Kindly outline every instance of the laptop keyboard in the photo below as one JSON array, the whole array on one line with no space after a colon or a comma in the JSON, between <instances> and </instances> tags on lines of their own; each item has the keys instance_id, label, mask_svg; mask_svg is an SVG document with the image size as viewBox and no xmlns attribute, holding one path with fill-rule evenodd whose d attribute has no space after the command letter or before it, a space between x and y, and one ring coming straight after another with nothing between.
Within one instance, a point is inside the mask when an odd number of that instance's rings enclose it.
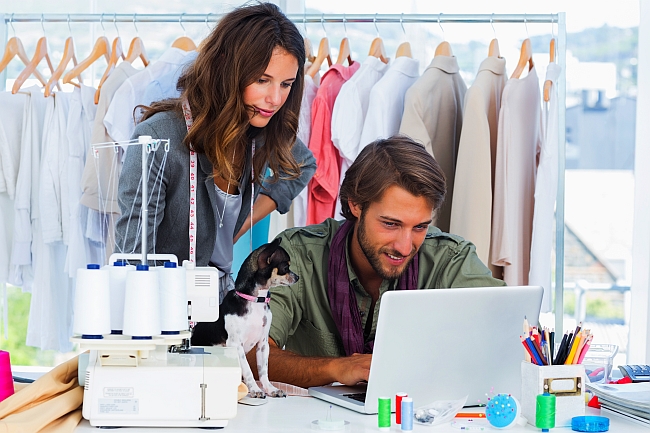
<instances>
[{"instance_id":1,"label":"laptop keyboard","mask_svg":"<svg viewBox=\"0 0 650 433\"><path fill-rule=\"evenodd\" d=\"M366 393L364 392L360 392L362 393L355 393L347 394L343 394L343 396L360 402L365 403L366 397Z\"/></svg>"}]
</instances>

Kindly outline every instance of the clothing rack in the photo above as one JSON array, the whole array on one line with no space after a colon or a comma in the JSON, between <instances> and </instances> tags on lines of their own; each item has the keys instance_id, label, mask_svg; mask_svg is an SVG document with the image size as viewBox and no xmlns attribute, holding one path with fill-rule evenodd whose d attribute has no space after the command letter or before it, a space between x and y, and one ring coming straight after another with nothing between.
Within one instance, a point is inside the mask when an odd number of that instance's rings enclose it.
<instances>
[{"instance_id":1,"label":"clothing rack","mask_svg":"<svg viewBox=\"0 0 650 433\"><path fill-rule=\"evenodd\" d=\"M297 23L371 23L420 24L424 23L445 24L502 24L506 23L519 24L557 24L557 60L562 72L558 81L559 120L558 189L556 199L556 266L555 289L555 329L563 330L564 254L564 222L566 119L566 12L543 14L357 14L287 14L288 18ZM117 22L140 23L159 23L178 22L181 26L185 23L215 23L225 14L219 13L197 14L193 13L169 14L120 14L116 13L86 14L44 14L6 13L0 15L0 47L4 47L8 38L8 28L10 23L43 22L65 22L110 23ZM0 76L0 82L7 81L4 71Z\"/></svg>"}]
</instances>

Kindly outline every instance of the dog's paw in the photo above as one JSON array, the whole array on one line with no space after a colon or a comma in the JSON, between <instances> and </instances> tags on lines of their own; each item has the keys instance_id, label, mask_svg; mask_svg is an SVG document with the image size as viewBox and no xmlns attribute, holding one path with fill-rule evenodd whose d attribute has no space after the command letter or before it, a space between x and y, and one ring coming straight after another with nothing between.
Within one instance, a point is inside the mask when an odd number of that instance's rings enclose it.
<instances>
[{"instance_id":1,"label":"dog's paw","mask_svg":"<svg viewBox=\"0 0 650 433\"><path fill-rule=\"evenodd\" d=\"M276 398L282 398L287 397L287 394L282 390L278 389L274 389L267 393L268 396Z\"/></svg>"},{"instance_id":2,"label":"dog's paw","mask_svg":"<svg viewBox=\"0 0 650 433\"><path fill-rule=\"evenodd\" d=\"M267 394L258 387L255 387L255 389L250 389L248 395L249 397L254 398L258 398L265 399Z\"/></svg>"}]
</instances>

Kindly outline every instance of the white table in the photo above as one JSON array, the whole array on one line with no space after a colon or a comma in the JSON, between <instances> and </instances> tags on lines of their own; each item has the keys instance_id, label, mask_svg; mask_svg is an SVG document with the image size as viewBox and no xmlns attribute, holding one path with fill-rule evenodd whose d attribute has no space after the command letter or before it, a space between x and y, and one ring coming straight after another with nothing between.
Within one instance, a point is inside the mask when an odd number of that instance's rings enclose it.
<instances>
[{"instance_id":1,"label":"white table","mask_svg":"<svg viewBox=\"0 0 650 433\"><path fill-rule=\"evenodd\" d=\"M231 432L271 433L314 432L321 430L311 430L311 421L327 416L329 404L313 397L289 397L285 399L270 399L267 404L255 407L238 404L237 416L231 420L225 429L216 431ZM364 432L373 433L378 432L376 415L364 415L336 406L332 406L332 419L344 419L350 422L350 429L345 431L359 433ZM610 416L610 432L617 433L648 433L649 429L641 425L632 423L620 418ZM130 433L141 433L164 432L184 433L210 431L194 428L131 428L112 431L124 431ZM455 433L459 433L463 431L448 424L434 427L414 424L414 432ZM98 433L105 430L99 430L91 426L88 421L83 420L74 433ZM507 431L512 433L523 432L540 432L541 430L530 425L513 427ZM587 407L587 415L599 415L601 411ZM553 428L550 432L571 432L571 428ZM400 427L395 425L393 414L391 432L401 432ZM484 423L489 427L486 420L478 420L473 424ZM487 431L499 431L491 428Z\"/></svg>"}]
</instances>

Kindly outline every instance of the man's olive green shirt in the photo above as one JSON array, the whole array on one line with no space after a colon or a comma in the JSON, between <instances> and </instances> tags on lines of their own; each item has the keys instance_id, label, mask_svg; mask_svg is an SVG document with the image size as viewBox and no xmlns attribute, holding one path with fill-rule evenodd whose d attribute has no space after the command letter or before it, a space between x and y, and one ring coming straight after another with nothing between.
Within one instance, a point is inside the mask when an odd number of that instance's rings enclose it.
<instances>
[{"instance_id":1,"label":"man's olive green shirt","mask_svg":"<svg viewBox=\"0 0 650 433\"><path fill-rule=\"evenodd\" d=\"M292 271L299 275L299 281L291 286L273 287L270 305L272 313L272 321L269 335L279 346L304 356L344 356L345 352L335 323L332 317L327 291L328 262L331 241L342 221L329 219L321 224L286 230L278 236L282 239L281 245L290 255ZM503 286L503 281L493 278L490 271L478 258L473 244L458 236L442 232L434 226L430 226L423 243L418 252L419 256L418 289ZM351 265L348 252L346 248L349 278L355 291L364 330L372 299L361 285ZM377 318L381 300L381 295L372 314L373 326L368 339L374 339ZM380 287L380 295L394 288L395 281L384 280Z\"/></svg>"}]
</instances>

